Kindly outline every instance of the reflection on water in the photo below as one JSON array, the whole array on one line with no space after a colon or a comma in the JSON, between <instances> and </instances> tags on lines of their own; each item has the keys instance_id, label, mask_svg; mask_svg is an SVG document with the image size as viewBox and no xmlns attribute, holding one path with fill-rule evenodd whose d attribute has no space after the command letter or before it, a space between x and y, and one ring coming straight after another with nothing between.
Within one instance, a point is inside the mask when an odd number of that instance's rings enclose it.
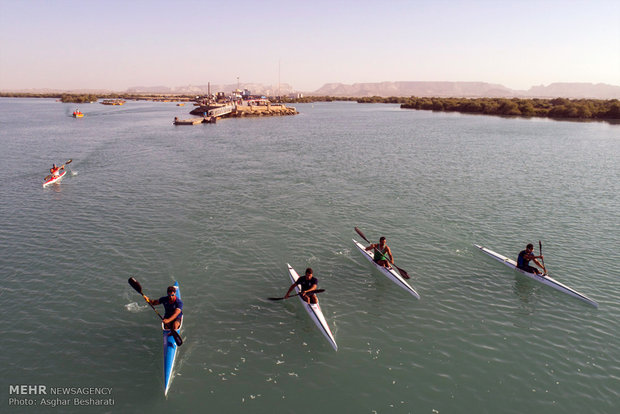
<instances>
[{"instance_id":1,"label":"reflection on water","mask_svg":"<svg viewBox=\"0 0 620 414\"><path fill-rule=\"evenodd\" d=\"M539 299L536 294L540 288L532 281L522 276L515 271L515 281L513 285L513 290L515 294L519 299L520 306L518 312L519 314L527 316L535 314L539 304ZM528 318L523 320L517 319L515 325L523 327L524 326L520 323L527 320L529 326L531 322L529 318Z\"/></svg>"}]
</instances>

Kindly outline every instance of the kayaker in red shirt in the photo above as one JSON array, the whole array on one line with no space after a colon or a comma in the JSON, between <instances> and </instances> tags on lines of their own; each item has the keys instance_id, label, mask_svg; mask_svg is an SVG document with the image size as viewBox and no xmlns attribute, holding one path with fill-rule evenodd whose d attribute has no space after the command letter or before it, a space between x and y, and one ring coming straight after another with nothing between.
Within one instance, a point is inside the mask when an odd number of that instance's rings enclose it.
<instances>
[{"instance_id":1,"label":"kayaker in red shirt","mask_svg":"<svg viewBox=\"0 0 620 414\"><path fill-rule=\"evenodd\" d=\"M364 249L368 251L374 248L374 255L373 260L379 265L387 268L391 268L390 263L394 265L394 259L391 252L391 249L387 246L385 237L381 237L378 244L372 244Z\"/></svg>"},{"instance_id":2,"label":"kayaker in red shirt","mask_svg":"<svg viewBox=\"0 0 620 414\"><path fill-rule=\"evenodd\" d=\"M164 325L168 330L170 327L170 323L174 322L174 329L178 330L181 324L183 303L176 295L176 288L170 285L167 289L167 295L156 300L152 300L145 296L146 301L153 305L164 304L165 312L163 319Z\"/></svg>"},{"instance_id":3,"label":"kayaker in red shirt","mask_svg":"<svg viewBox=\"0 0 620 414\"><path fill-rule=\"evenodd\" d=\"M64 170L65 166L63 164L61 167L57 167L56 164L53 164L53 166L50 170L50 172L53 177L57 177L59 176L59 172L60 170Z\"/></svg>"}]
</instances>

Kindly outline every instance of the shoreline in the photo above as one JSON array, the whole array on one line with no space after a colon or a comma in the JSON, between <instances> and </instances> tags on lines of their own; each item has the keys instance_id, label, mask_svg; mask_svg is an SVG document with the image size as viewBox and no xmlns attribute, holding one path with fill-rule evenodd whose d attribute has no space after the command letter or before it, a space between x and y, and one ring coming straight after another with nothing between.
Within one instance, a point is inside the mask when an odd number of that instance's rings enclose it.
<instances>
[{"instance_id":1,"label":"shoreline","mask_svg":"<svg viewBox=\"0 0 620 414\"><path fill-rule=\"evenodd\" d=\"M361 103L384 103L399 104L402 109L430 110L437 112L455 112L467 114L476 114L528 118L545 118L557 120L568 120L580 122L603 121L613 124L620 123L620 101L616 99L603 100L599 99L579 99L557 98L552 99L532 98L453 98L425 97L348 97L310 96L296 99L285 98L280 99L271 98L271 107L283 106L288 103L307 103L345 101ZM196 99L187 95L147 95L119 94L100 96L86 95L11 93L0 93L0 97L11 98L59 98L71 96L75 96L75 101L67 101L63 103L89 103L96 99L120 99L138 101L169 102L190 102ZM292 115L298 113L293 107L293 112L278 110L274 111L257 109L242 110L237 114L225 116L227 117L269 116Z\"/></svg>"}]
</instances>

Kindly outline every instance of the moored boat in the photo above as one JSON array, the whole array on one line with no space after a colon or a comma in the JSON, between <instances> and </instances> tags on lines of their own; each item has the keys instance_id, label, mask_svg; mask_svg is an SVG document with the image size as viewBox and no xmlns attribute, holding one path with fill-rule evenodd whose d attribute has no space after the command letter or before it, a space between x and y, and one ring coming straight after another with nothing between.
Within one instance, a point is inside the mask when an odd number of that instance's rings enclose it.
<instances>
[{"instance_id":1,"label":"moored boat","mask_svg":"<svg viewBox=\"0 0 620 414\"><path fill-rule=\"evenodd\" d=\"M372 253L366 250L364 245L353 239L353 241L358 249L364 256L368 260L383 274L399 286L405 290L418 299L420 299L420 296L416 290L407 283L394 267L387 268L377 264L374 260Z\"/></svg>"},{"instance_id":2,"label":"moored boat","mask_svg":"<svg viewBox=\"0 0 620 414\"><path fill-rule=\"evenodd\" d=\"M164 373L164 394L167 395L173 375L174 365L178 349L178 346L174 339L170 333L170 329L165 329L162 321L163 341ZM176 280L173 286L176 288L176 294L177 298L181 299L181 294L179 284ZM176 332L179 333L182 326L184 317L181 320L181 324L179 328Z\"/></svg>"},{"instance_id":3,"label":"moored boat","mask_svg":"<svg viewBox=\"0 0 620 414\"><path fill-rule=\"evenodd\" d=\"M547 275L539 275L532 273L530 273L518 268L516 261L502 255L480 245L473 245L483 252L500 262L529 278L544 284L581 300L595 307L598 307L597 302L569 287L554 279Z\"/></svg>"},{"instance_id":4,"label":"moored boat","mask_svg":"<svg viewBox=\"0 0 620 414\"><path fill-rule=\"evenodd\" d=\"M320 330L324 336L329 342L333 349L337 351L338 348L336 342L332 333L323 314L319 303L313 304L309 304L300 296L298 296L304 308L308 313L313 321ZM296 271L287 263L290 278L292 283L295 283L299 277ZM295 286L296 293L300 293L301 289L300 286Z\"/></svg>"},{"instance_id":5,"label":"moored boat","mask_svg":"<svg viewBox=\"0 0 620 414\"><path fill-rule=\"evenodd\" d=\"M101 100L101 104L108 105L122 105L127 101L120 99L107 99L102 101Z\"/></svg>"},{"instance_id":6,"label":"moored boat","mask_svg":"<svg viewBox=\"0 0 620 414\"><path fill-rule=\"evenodd\" d=\"M66 170L64 170L60 172L58 176L54 177L55 176L52 176L48 179L43 182L42 186L45 187L51 184L58 183L60 182L66 173Z\"/></svg>"}]
</instances>

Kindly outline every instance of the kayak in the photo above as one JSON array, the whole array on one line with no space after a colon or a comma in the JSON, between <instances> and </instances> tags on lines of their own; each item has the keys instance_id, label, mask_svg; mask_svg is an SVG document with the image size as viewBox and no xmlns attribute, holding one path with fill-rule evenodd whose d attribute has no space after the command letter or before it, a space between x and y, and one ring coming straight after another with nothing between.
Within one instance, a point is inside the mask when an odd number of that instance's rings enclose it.
<instances>
[{"instance_id":1,"label":"kayak","mask_svg":"<svg viewBox=\"0 0 620 414\"><path fill-rule=\"evenodd\" d=\"M552 278L547 275L538 275L534 273L527 272L521 269L517 268L517 263L513 260L484 247L477 245L475 245L478 249L509 267L529 278L544 284L569 295L582 300L591 305L598 308L597 302L571 288Z\"/></svg>"},{"instance_id":2,"label":"kayak","mask_svg":"<svg viewBox=\"0 0 620 414\"><path fill-rule=\"evenodd\" d=\"M398 272L394 267L387 268L377 264L374 260L374 255L370 252L365 250L366 246L365 246L353 239L353 241L358 249L363 254L365 258L369 260L378 270L395 283L407 291L411 294L418 299L420 299L420 296L415 289L412 288Z\"/></svg>"},{"instance_id":3,"label":"kayak","mask_svg":"<svg viewBox=\"0 0 620 414\"><path fill-rule=\"evenodd\" d=\"M164 394L166 396L172 379L173 369L178 347L174 339L170 334L170 330L164 328L164 325L162 321L163 341L164 371ZM174 286L176 289L176 295L180 300L181 294L178 282L175 281ZM184 317L181 320L181 325L176 332L179 333L182 326Z\"/></svg>"},{"instance_id":4,"label":"kayak","mask_svg":"<svg viewBox=\"0 0 620 414\"><path fill-rule=\"evenodd\" d=\"M327 323L320 307L319 303L313 304L309 304L299 296L298 296L302 304L316 325L321 331L332 347L337 351L338 348L333 335ZM293 284L295 283L299 277L296 271L287 263L290 278ZM300 293L301 289L300 286L295 286L296 293Z\"/></svg>"},{"instance_id":5,"label":"kayak","mask_svg":"<svg viewBox=\"0 0 620 414\"><path fill-rule=\"evenodd\" d=\"M60 174L56 177L52 177L47 180L43 182L43 187L47 187L46 186L54 183L58 183L63 178L66 173L66 170L64 170L60 172Z\"/></svg>"}]
</instances>

